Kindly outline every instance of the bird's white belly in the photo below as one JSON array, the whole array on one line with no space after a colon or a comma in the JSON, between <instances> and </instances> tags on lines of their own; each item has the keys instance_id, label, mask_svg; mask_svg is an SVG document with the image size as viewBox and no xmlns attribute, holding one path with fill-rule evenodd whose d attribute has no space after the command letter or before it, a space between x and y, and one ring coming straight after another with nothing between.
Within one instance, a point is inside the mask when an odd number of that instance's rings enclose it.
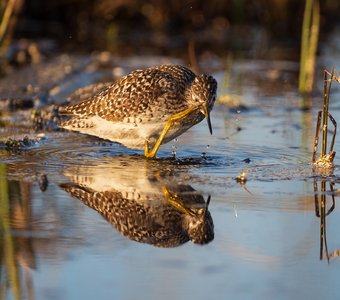
<instances>
[{"instance_id":1,"label":"bird's white belly","mask_svg":"<svg viewBox=\"0 0 340 300\"><path fill-rule=\"evenodd\" d=\"M95 136L122 144L129 148L138 149L144 149L145 144L145 140L148 140L149 146L153 146L161 134L166 124L166 121L153 119L153 121L136 123L120 122L116 122L108 121L98 116L93 116L65 126L64 128ZM202 117L195 116L194 118L189 118L183 122L179 123L175 122L170 128L161 144L166 143L177 137L186 131L195 124L201 121Z\"/></svg>"},{"instance_id":2,"label":"bird's white belly","mask_svg":"<svg viewBox=\"0 0 340 300\"><path fill-rule=\"evenodd\" d=\"M116 122L108 121L98 116L94 116L89 118L81 120L78 123L65 126L64 128L105 139L123 144L127 147L135 149L143 149L145 144L145 140L148 139L151 145L155 142L165 126L165 122L149 122L134 124L136 123Z\"/></svg>"}]
</instances>

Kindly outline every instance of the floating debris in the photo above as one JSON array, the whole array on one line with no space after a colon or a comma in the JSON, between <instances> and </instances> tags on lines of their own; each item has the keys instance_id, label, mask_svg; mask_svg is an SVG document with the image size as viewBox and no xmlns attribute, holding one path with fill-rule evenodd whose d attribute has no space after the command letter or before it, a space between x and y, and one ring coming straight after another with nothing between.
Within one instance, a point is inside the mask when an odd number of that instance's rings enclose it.
<instances>
[{"instance_id":1,"label":"floating debris","mask_svg":"<svg viewBox=\"0 0 340 300\"><path fill-rule=\"evenodd\" d=\"M338 250L334 250L333 253L332 252L329 256L332 258L335 258L340 256L340 250L336 249Z\"/></svg>"},{"instance_id":2,"label":"floating debris","mask_svg":"<svg viewBox=\"0 0 340 300\"><path fill-rule=\"evenodd\" d=\"M246 172L243 172L235 178L238 183L245 184L247 180L246 176Z\"/></svg>"},{"instance_id":3,"label":"floating debris","mask_svg":"<svg viewBox=\"0 0 340 300\"><path fill-rule=\"evenodd\" d=\"M0 142L0 145L3 144L6 150L10 152L16 152L14 153L20 152L29 147L31 147L35 145L39 142L45 137L43 136L39 136L33 139L28 137L29 136L25 136L21 139L15 139L9 138L4 142Z\"/></svg>"}]
</instances>

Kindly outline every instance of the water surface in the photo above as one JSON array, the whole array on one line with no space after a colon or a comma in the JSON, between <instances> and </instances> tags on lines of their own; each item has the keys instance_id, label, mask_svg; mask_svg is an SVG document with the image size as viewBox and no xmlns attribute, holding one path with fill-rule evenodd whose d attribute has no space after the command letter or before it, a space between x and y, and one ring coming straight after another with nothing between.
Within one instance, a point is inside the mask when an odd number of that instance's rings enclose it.
<instances>
[{"instance_id":1,"label":"water surface","mask_svg":"<svg viewBox=\"0 0 340 300\"><path fill-rule=\"evenodd\" d=\"M339 157L335 157L335 167L332 174L313 173L311 160L316 112L321 108L322 97L318 94L307 100L302 99L295 87L297 65L293 63L235 61L230 71L231 82L220 94L229 94L238 99L241 104L233 107L218 102L212 113L214 134L210 136L206 122L202 122L176 140L160 147L157 160L146 160L140 151L131 150L117 144L70 132L47 131L41 135L39 141L17 151L7 151L4 146L0 150L1 213L0 291L2 299L136 299L203 299L212 298L253 299L273 298L278 299L334 299L340 296L336 282L339 275L338 261L340 215L337 201L339 176ZM25 122L31 112L16 111L1 114L1 138L19 138L25 135L37 137ZM340 120L338 98L339 88L334 86L330 110L336 120ZM225 69L213 73L222 87ZM197 232L189 232L188 220L199 225ZM237 178L244 171L247 182L237 182ZM68 94L63 81L59 90ZM116 224L117 216L125 213L124 218ZM310 101L311 109L306 109L306 101ZM338 139L334 150L340 149Z\"/></svg>"}]
</instances>

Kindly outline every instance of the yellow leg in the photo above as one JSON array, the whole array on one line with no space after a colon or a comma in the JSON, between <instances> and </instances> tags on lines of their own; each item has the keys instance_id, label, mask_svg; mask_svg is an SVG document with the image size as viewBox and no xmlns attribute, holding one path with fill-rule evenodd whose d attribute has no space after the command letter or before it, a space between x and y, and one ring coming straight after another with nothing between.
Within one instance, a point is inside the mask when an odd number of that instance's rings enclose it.
<instances>
[{"instance_id":1,"label":"yellow leg","mask_svg":"<svg viewBox=\"0 0 340 300\"><path fill-rule=\"evenodd\" d=\"M199 107L195 106L190 108L189 108L179 113L172 115L166 123L166 124L162 132L151 151L149 151L149 144L147 140L145 140L144 153L145 157L150 158L154 158L157 152L167 133L173 124L173 123L177 121L181 121L188 117L194 111L199 109Z\"/></svg>"},{"instance_id":2,"label":"yellow leg","mask_svg":"<svg viewBox=\"0 0 340 300\"><path fill-rule=\"evenodd\" d=\"M180 200L177 194L172 193L168 190L166 186L163 186L162 189L164 195L167 202L179 211L187 215L191 215L192 217L193 213L190 210L186 208Z\"/></svg>"}]
</instances>

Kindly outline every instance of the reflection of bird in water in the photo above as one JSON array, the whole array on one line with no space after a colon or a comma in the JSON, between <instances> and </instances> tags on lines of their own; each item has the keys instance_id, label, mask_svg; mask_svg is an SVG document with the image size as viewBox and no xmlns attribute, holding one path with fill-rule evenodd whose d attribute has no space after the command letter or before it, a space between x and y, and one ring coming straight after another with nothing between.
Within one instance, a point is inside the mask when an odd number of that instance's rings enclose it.
<instances>
[{"instance_id":1,"label":"reflection of bird in water","mask_svg":"<svg viewBox=\"0 0 340 300\"><path fill-rule=\"evenodd\" d=\"M190 240L194 243L201 244L209 243L214 237L213 221L208 210L209 199L207 204L204 200L203 196L188 185L164 184L154 176L144 176L149 172L145 169L141 171L140 165L126 172L116 172L110 168L110 173L106 167L91 169L83 177L78 169L74 171L76 175L72 176L74 182L60 185L63 189L82 202L97 211L123 234L133 240L161 247L174 247L182 244ZM129 176L127 175L134 170L135 175ZM71 176L69 170L67 176Z\"/></svg>"},{"instance_id":2,"label":"reflection of bird in water","mask_svg":"<svg viewBox=\"0 0 340 300\"><path fill-rule=\"evenodd\" d=\"M146 157L154 157L162 143L166 143L177 137L194 125L207 118L209 129L211 133L210 112L213 107L216 97L217 82L213 77L204 74L197 76L188 68L177 65L164 65L141 70L137 70L129 74L93 95L84 88L84 98L78 103L61 108L60 113L72 117L59 125L64 128L121 143L130 148L143 149Z\"/></svg>"}]
</instances>

